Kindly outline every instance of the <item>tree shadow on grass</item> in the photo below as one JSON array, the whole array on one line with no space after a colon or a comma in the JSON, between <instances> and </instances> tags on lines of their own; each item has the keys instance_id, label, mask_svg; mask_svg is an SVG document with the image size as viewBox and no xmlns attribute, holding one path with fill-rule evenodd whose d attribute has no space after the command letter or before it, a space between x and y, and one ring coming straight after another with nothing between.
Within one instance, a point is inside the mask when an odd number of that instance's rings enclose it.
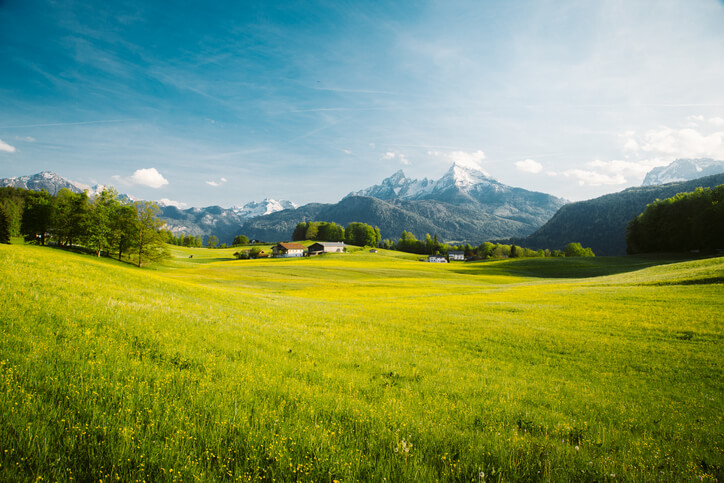
<instances>
[{"instance_id":1,"label":"tree shadow on grass","mask_svg":"<svg viewBox=\"0 0 724 483\"><path fill-rule=\"evenodd\" d=\"M553 258L533 258L479 261L460 264L460 268L453 268L452 271L463 274L482 275L508 275L535 278L588 278L632 272L654 266L675 263L691 259L678 255L669 255L663 256L587 257Z\"/></svg>"}]
</instances>

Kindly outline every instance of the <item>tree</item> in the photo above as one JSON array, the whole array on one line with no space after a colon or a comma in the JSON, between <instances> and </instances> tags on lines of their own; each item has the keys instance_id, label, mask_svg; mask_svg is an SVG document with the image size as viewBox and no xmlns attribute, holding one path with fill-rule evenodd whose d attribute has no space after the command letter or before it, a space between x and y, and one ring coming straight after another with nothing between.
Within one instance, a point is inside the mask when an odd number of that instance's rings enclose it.
<instances>
[{"instance_id":1,"label":"tree","mask_svg":"<svg viewBox=\"0 0 724 483\"><path fill-rule=\"evenodd\" d=\"M249 239L247 236L243 235L237 235L234 239L232 245L233 246L247 245L249 243Z\"/></svg>"},{"instance_id":2,"label":"tree","mask_svg":"<svg viewBox=\"0 0 724 483\"><path fill-rule=\"evenodd\" d=\"M299 241L306 240L306 234L308 223L299 222L295 228L292 235L292 241Z\"/></svg>"},{"instance_id":3,"label":"tree","mask_svg":"<svg viewBox=\"0 0 724 483\"><path fill-rule=\"evenodd\" d=\"M586 248L582 247L580 243L572 242L567 245L564 249L564 255L567 257L591 257L595 256L590 248Z\"/></svg>"},{"instance_id":4,"label":"tree","mask_svg":"<svg viewBox=\"0 0 724 483\"><path fill-rule=\"evenodd\" d=\"M136 206L132 204L121 204L115 211L112 216L111 227L111 246L118 254L118 260L120 261L124 252L129 252L138 236L139 224Z\"/></svg>"},{"instance_id":5,"label":"tree","mask_svg":"<svg viewBox=\"0 0 724 483\"><path fill-rule=\"evenodd\" d=\"M381 242L381 237L379 229L363 223L351 222L344 231L345 237L345 241L347 244L359 246L376 246Z\"/></svg>"},{"instance_id":6,"label":"tree","mask_svg":"<svg viewBox=\"0 0 724 483\"><path fill-rule=\"evenodd\" d=\"M693 250L714 250L721 247L724 242L724 184L713 188L700 188L688 193L680 193L668 199L655 201L647 206L645 210L631 221L627 228L627 253L639 253L667 251L678 252Z\"/></svg>"},{"instance_id":7,"label":"tree","mask_svg":"<svg viewBox=\"0 0 724 483\"><path fill-rule=\"evenodd\" d=\"M40 240L41 245L45 245L46 237L50 229L52 220L52 201L50 195L44 190L39 192L33 191L26 192L25 205L21 221L21 233L26 236L26 240Z\"/></svg>"},{"instance_id":8,"label":"tree","mask_svg":"<svg viewBox=\"0 0 724 483\"><path fill-rule=\"evenodd\" d=\"M154 202L147 201L136 204L137 214L138 230L134 244L138 258L138 266L141 267L143 263L151 262L163 259L168 257L169 253L158 232L163 222L157 218L161 210Z\"/></svg>"},{"instance_id":9,"label":"tree","mask_svg":"<svg viewBox=\"0 0 724 483\"><path fill-rule=\"evenodd\" d=\"M218 245L219 241L218 237L214 235L210 235L207 240L207 248L214 248Z\"/></svg>"},{"instance_id":10,"label":"tree","mask_svg":"<svg viewBox=\"0 0 724 483\"><path fill-rule=\"evenodd\" d=\"M4 206L0 205L0 243L5 244L10 244L10 218L8 215Z\"/></svg>"},{"instance_id":11,"label":"tree","mask_svg":"<svg viewBox=\"0 0 724 483\"><path fill-rule=\"evenodd\" d=\"M57 193L53 200L53 218L51 231L56 237L59 245L70 246L86 237L89 221L89 203L87 193L76 193L64 188Z\"/></svg>"},{"instance_id":12,"label":"tree","mask_svg":"<svg viewBox=\"0 0 724 483\"><path fill-rule=\"evenodd\" d=\"M112 221L113 215L120 205L118 199L118 194L116 190L112 188L104 188L91 203L88 218L86 239L87 246L93 249L99 258L103 251L108 251L111 245L112 229Z\"/></svg>"}]
</instances>

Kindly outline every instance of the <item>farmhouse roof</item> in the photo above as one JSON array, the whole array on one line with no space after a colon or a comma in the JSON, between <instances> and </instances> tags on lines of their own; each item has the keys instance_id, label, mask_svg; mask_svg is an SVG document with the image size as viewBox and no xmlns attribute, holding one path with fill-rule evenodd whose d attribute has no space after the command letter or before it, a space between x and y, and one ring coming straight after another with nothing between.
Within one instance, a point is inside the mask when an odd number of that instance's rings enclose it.
<instances>
[{"instance_id":1,"label":"farmhouse roof","mask_svg":"<svg viewBox=\"0 0 724 483\"><path fill-rule=\"evenodd\" d=\"M293 249L301 249L303 250L305 248L304 245L297 243L285 243L283 242L278 245L288 250Z\"/></svg>"}]
</instances>

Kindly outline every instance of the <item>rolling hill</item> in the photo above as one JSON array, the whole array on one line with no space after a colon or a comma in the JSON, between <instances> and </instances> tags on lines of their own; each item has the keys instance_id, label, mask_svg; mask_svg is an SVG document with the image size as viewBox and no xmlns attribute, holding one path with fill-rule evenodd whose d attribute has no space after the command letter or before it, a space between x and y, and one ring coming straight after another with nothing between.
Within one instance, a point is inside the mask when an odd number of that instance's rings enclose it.
<instances>
[{"instance_id":1,"label":"rolling hill","mask_svg":"<svg viewBox=\"0 0 724 483\"><path fill-rule=\"evenodd\" d=\"M630 188L620 192L606 195L590 200L566 204L546 223L532 235L514 242L530 248L546 248L557 249L572 241L580 242L584 246L592 248L597 255L622 255L626 253L626 228L629 222L655 200L669 198L679 193L692 191L699 187L713 187L724 184L724 174L718 174L688 181Z\"/></svg>"}]
</instances>

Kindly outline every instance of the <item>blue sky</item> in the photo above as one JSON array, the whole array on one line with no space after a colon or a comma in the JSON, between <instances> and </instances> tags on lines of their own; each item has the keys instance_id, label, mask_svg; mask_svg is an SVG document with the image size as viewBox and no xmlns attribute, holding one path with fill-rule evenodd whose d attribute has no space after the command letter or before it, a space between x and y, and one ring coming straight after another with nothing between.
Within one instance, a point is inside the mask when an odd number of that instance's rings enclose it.
<instances>
[{"instance_id":1,"label":"blue sky","mask_svg":"<svg viewBox=\"0 0 724 483\"><path fill-rule=\"evenodd\" d=\"M268 197L298 202L335 202L349 192L374 184L402 168L409 177L439 177L455 162L478 167L505 183L578 201L640 184L646 171L680 157L724 157L724 4L721 0L653 1L453 1L161 2L0 0L0 178L50 171L87 184L110 184L139 198L172 200L189 206L236 205Z\"/></svg>"}]
</instances>

